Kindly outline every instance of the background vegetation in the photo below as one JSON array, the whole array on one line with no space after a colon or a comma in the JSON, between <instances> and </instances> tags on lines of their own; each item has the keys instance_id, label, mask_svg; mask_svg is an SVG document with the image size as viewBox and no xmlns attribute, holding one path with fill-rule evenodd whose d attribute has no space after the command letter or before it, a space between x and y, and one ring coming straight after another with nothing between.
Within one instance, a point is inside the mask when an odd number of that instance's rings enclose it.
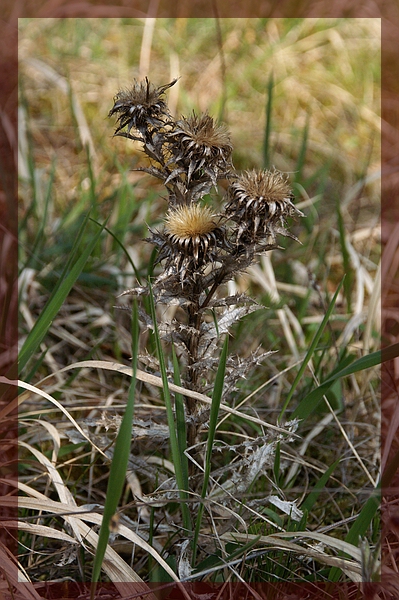
<instances>
[{"instance_id":1,"label":"background vegetation","mask_svg":"<svg viewBox=\"0 0 399 600\"><path fill-rule=\"evenodd\" d=\"M129 379L123 372L84 368L61 371L79 361L94 360L130 365L131 337L129 312L116 309L117 295L148 275L152 249L144 241L148 227L161 222L165 208L161 187L145 174L131 170L142 164L142 152L134 144L112 136L114 124L107 119L116 91L147 75L156 86L181 77L167 95L173 114L207 111L227 123L232 135L234 164L241 169L272 166L289 173L298 206L307 216L292 227L302 245L283 239L284 250L273 252L235 281L232 291L245 291L268 308L245 317L230 340L229 351L244 357L259 346L276 352L247 379L233 397L234 407L274 426L288 397L287 418L294 414L304 416L297 431L301 438L277 447L272 468L257 479L246 498L260 499L273 494L306 510L299 524L272 503L256 506L244 532L239 518L245 498L237 498L233 513L215 512L202 533L201 577L216 581L343 580L371 580L378 572L378 523L368 501L377 479L379 448L379 394L375 368L361 369L335 381L319 404L306 415L304 399L323 382L379 347L379 155L379 61L380 33L378 19L163 19L142 21L130 19L24 19L20 21L20 328L24 345L22 380L36 387L22 395L20 413L22 521L38 528L21 530L21 564L31 581L65 578L91 580L92 556L82 541L79 552L63 517L37 518L49 501L55 514L61 502L94 510L93 505L104 506L112 447L129 392ZM123 532L110 541L116 572L105 570L107 578L130 581L133 573L148 581L181 576L183 535L177 526L180 512L176 503L155 503L157 487L167 483L172 471L164 405L159 388L143 381L137 388L131 458L119 514L122 525L142 538ZM237 446L266 434L268 429L235 416L217 429L218 442ZM291 398L295 376L330 306L329 321ZM291 540L292 548L266 539L269 534L292 532L294 528L308 532L309 539ZM349 570L333 570L343 548L345 539L353 548ZM142 330L139 352L153 352L155 342ZM229 452L220 452L212 468L222 469L233 459ZM334 306L329 303L346 275ZM140 368L151 372L151 357ZM90 535L79 520L80 536ZM99 231L105 219L107 231Z\"/></svg>"}]
</instances>

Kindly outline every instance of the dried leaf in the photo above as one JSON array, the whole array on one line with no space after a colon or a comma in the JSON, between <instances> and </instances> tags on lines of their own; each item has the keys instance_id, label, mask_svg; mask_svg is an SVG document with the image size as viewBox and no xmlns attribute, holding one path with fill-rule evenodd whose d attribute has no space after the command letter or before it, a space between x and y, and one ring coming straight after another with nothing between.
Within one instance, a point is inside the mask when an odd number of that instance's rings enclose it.
<instances>
[{"instance_id":1,"label":"dried leaf","mask_svg":"<svg viewBox=\"0 0 399 600\"><path fill-rule=\"evenodd\" d=\"M207 324L203 327L207 330L205 335L209 338L209 337L213 338L223 334L228 333L231 326L238 321L249 314L264 307L257 304L255 305L238 307L233 309L230 308L226 310L218 320L217 324L217 328L213 325Z\"/></svg>"}]
</instances>

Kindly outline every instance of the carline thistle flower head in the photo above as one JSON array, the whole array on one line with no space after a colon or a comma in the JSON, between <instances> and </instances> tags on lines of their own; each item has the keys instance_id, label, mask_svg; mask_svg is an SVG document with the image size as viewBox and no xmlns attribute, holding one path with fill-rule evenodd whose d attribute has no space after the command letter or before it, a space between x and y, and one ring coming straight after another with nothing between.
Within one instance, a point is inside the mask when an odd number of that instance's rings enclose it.
<instances>
[{"instance_id":1,"label":"carline thistle flower head","mask_svg":"<svg viewBox=\"0 0 399 600\"><path fill-rule=\"evenodd\" d=\"M225 176L231 167L232 144L228 130L224 125L217 125L208 114L197 115L193 113L192 117L184 117L176 122L174 129L168 136L175 161L187 166L188 180L195 174L202 171L208 174L216 186L216 179L218 175Z\"/></svg>"},{"instance_id":2,"label":"carline thistle flower head","mask_svg":"<svg viewBox=\"0 0 399 600\"><path fill-rule=\"evenodd\" d=\"M206 113L201 115L194 114L177 120L170 114L164 95L165 91L176 83L177 79L157 88L146 78L140 82L136 81L130 89L118 92L109 116L118 114L116 134L140 141L150 161L150 166L139 168L163 181L168 193L166 198L169 207L162 230L152 230L148 241L159 248L157 263L164 261L166 277L162 277L162 286L172 285L174 293L178 293L174 282L178 280L182 293L186 294L192 282L198 290L200 281L214 293L217 288L254 262L256 254L278 247L277 235L296 237L285 228L285 217L304 216L293 204L293 196L287 177L277 170L249 171L237 175L232 160L232 145L229 133L225 126L216 124L213 118ZM230 183L218 217L202 201L214 188L218 191L218 180L226 178Z\"/></svg>"},{"instance_id":3,"label":"carline thistle flower head","mask_svg":"<svg viewBox=\"0 0 399 600\"><path fill-rule=\"evenodd\" d=\"M131 129L135 128L144 136L148 132L149 126L156 128L163 125L165 119L170 117L168 107L163 97L166 90L175 84L177 79L163 86L157 87L150 83L147 77L141 82L136 81L131 88L119 91L114 98L114 106L110 111L108 116L110 117L116 113L120 114L117 119L119 123L114 135L124 135L129 137ZM127 126L127 133L120 133Z\"/></svg>"},{"instance_id":4,"label":"carline thistle flower head","mask_svg":"<svg viewBox=\"0 0 399 600\"><path fill-rule=\"evenodd\" d=\"M217 248L225 247L224 229L220 226L218 218L209 207L195 203L170 209L165 217L165 227L163 232L157 232L157 237L161 242L161 246L158 261L166 260L166 266L174 268L183 279L188 271L195 277L205 264L215 261Z\"/></svg>"},{"instance_id":5,"label":"carline thistle flower head","mask_svg":"<svg viewBox=\"0 0 399 600\"><path fill-rule=\"evenodd\" d=\"M287 176L276 170L257 170L253 169L237 176L235 181L230 184L228 192L228 201L225 211L226 215L238 225L236 236L236 243L264 243L269 238L275 241L277 233L297 239L284 228L286 217L304 216L293 204L293 194L290 188Z\"/></svg>"}]
</instances>

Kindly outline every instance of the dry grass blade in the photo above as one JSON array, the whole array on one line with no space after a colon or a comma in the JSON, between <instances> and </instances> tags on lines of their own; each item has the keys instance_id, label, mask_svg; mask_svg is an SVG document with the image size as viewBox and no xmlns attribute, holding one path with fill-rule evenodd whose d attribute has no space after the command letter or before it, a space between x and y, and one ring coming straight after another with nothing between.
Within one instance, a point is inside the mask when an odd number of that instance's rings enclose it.
<instances>
[{"instance_id":1,"label":"dry grass blade","mask_svg":"<svg viewBox=\"0 0 399 600\"><path fill-rule=\"evenodd\" d=\"M139 79L143 79L150 71L150 66L151 48L153 36L154 29L156 20L155 18L149 17L144 20L144 32L142 42L140 55L139 72Z\"/></svg>"},{"instance_id":2,"label":"dry grass blade","mask_svg":"<svg viewBox=\"0 0 399 600\"><path fill-rule=\"evenodd\" d=\"M19 481L18 487L21 491L35 497L18 497L18 503L21 508L60 515L69 522L72 517L75 528L80 539L90 543L96 549L99 536L89 528L83 521L87 521L96 525L101 525L102 515L94 512L90 512L75 505L51 500L44 495ZM103 565L104 570L113 582L123 581L127 582L131 581L142 582L142 580L110 546L107 547L106 560ZM124 525L119 523L118 533L147 552L161 565L175 582L179 580L171 568L155 549L133 531ZM2 497L0 501L0 506L15 506L15 498ZM76 544L76 541L60 532L60 539L69 539ZM34 527L27 524L23 524L24 529ZM51 537L57 537L54 529ZM45 531L51 528L44 527Z\"/></svg>"},{"instance_id":3,"label":"dry grass blade","mask_svg":"<svg viewBox=\"0 0 399 600\"><path fill-rule=\"evenodd\" d=\"M292 354L294 360L299 360L299 352L296 340L292 330L292 326L298 337L302 347L304 344L304 335L301 326L290 310L286 305L281 309L277 309L277 313L284 336ZM274 271L270 257L266 255L261 257L260 262L263 268L257 265L251 267L251 273L257 280L262 287L270 296L273 301L277 303L280 301L280 297Z\"/></svg>"},{"instance_id":4,"label":"dry grass blade","mask_svg":"<svg viewBox=\"0 0 399 600\"><path fill-rule=\"evenodd\" d=\"M118 372L132 377L132 369L122 364L105 361L82 361L82 362L71 364L59 371L62 372L72 369L86 367L104 369ZM287 433L285 429L273 425L261 419L240 412L222 403L220 403L220 409L228 413L239 417L245 420L262 426L285 435ZM169 389L173 392L179 393L209 405L213 402L209 397L202 394L174 384L169 383ZM135 377L141 381L146 382L161 388L164 386L161 378L138 369Z\"/></svg>"},{"instance_id":5,"label":"dry grass blade","mask_svg":"<svg viewBox=\"0 0 399 600\"><path fill-rule=\"evenodd\" d=\"M251 540L256 541L256 545L264 544L268 546L285 550L314 559L326 565L342 569L353 582L361 582L361 565L357 562L347 560L329 555L320 550L315 550L305 546L300 546L292 542L282 539L282 537L296 537L298 532L294 534L291 531L286 533L278 533L268 536L259 536L234 533L226 533L221 535L221 539L228 541L240 541L245 543ZM328 540L337 550L339 545L334 542L341 542L327 536L323 536L323 543L327 543ZM307 537L313 537L313 532L305 532ZM346 551L355 547L348 544Z\"/></svg>"},{"instance_id":6,"label":"dry grass blade","mask_svg":"<svg viewBox=\"0 0 399 600\"><path fill-rule=\"evenodd\" d=\"M45 392L36 387L22 381L15 382L15 384L21 387L39 395L48 400L56 406L71 422L77 430L93 447L97 451L106 458L106 456L101 449L96 446L78 424L75 420L65 408L54 398ZM27 394L24 394L19 397L19 406L23 403L28 396ZM9 384L14 382L8 381Z\"/></svg>"},{"instance_id":7,"label":"dry grass blade","mask_svg":"<svg viewBox=\"0 0 399 600\"><path fill-rule=\"evenodd\" d=\"M50 436L53 442L53 447L51 461L54 465L56 463L58 455L61 445L61 438L57 429L54 425L42 419L37 419L36 423L46 429ZM22 420L20 424L25 424Z\"/></svg>"},{"instance_id":8,"label":"dry grass blade","mask_svg":"<svg viewBox=\"0 0 399 600\"><path fill-rule=\"evenodd\" d=\"M381 261L380 261L377 272L374 279L373 286L368 308L363 340L364 353L368 353L373 344L372 335L371 336L373 327L380 331L381 329Z\"/></svg>"},{"instance_id":9,"label":"dry grass blade","mask_svg":"<svg viewBox=\"0 0 399 600\"><path fill-rule=\"evenodd\" d=\"M39 462L45 466L61 500L58 506L53 504L52 509L57 508L57 512L63 515L66 522L70 524L75 534L77 540L84 545L88 542L96 549L98 541L98 535L87 526L81 519L71 516L77 508L76 503L72 495L61 478L55 466L40 452L28 444L20 440L20 445L32 452ZM104 570L113 582L135 582L144 583L141 579L111 547L107 547L103 567ZM40 511L48 512L49 508L49 502L47 497L33 490L26 485L21 487L27 493L34 494L37 505L41 500ZM92 516L91 520L100 525L102 519L101 515ZM149 545L136 536L135 542L139 541L146 546L146 550L151 549ZM24 498L19 498L19 506L25 506ZM151 551L162 561L155 551Z\"/></svg>"},{"instance_id":10,"label":"dry grass blade","mask_svg":"<svg viewBox=\"0 0 399 600\"><path fill-rule=\"evenodd\" d=\"M9 586L11 585L19 592L12 597L18 600L42 600L42 598L30 584L29 580L17 564L15 557L11 555L10 551L1 544L0 545L0 568L4 575L6 580L5 582L0 579L0 594L4 597L8 597L1 594L9 594Z\"/></svg>"},{"instance_id":11,"label":"dry grass blade","mask_svg":"<svg viewBox=\"0 0 399 600\"><path fill-rule=\"evenodd\" d=\"M49 477L53 484L61 501L65 506L68 513L72 508L76 507L76 502L69 489L61 477L55 465L47 459L45 455L32 446L20 440L19 445L29 450L46 469L48 473ZM66 517L66 519L72 528L76 536L77 540L82 541L80 535L79 528L74 518L72 517Z\"/></svg>"},{"instance_id":12,"label":"dry grass blade","mask_svg":"<svg viewBox=\"0 0 399 600\"><path fill-rule=\"evenodd\" d=\"M4 521L1 523L1 527L13 529L18 529L18 531L24 531L36 536L39 536L47 538L51 538L67 542L70 544L77 544L78 542L72 537L66 533L62 531L55 529L51 527L41 525L34 523L30 523L22 521Z\"/></svg>"}]
</instances>

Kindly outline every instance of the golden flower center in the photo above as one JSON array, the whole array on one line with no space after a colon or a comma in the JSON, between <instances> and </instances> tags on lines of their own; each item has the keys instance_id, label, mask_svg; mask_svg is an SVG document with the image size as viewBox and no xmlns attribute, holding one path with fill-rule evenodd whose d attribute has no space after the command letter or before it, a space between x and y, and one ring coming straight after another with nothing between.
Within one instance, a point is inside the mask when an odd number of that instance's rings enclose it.
<instances>
[{"instance_id":1,"label":"golden flower center","mask_svg":"<svg viewBox=\"0 0 399 600\"><path fill-rule=\"evenodd\" d=\"M166 230L169 234L181 239L187 239L208 234L217 227L212 210L208 207L203 207L197 204L192 204L187 206L182 206L176 209L170 210L166 216Z\"/></svg>"},{"instance_id":2,"label":"golden flower center","mask_svg":"<svg viewBox=\"0 0 399 600\"><path fill-rule=\"evenodd\" d=\"M282 202L290 199L291 193L289 184L285 176L277 171L259 171L254 170L245 172L238 183L233 185L241 195L245 195L249 198L261 201L270 202Z\"/></svg>"}]
</instances>

